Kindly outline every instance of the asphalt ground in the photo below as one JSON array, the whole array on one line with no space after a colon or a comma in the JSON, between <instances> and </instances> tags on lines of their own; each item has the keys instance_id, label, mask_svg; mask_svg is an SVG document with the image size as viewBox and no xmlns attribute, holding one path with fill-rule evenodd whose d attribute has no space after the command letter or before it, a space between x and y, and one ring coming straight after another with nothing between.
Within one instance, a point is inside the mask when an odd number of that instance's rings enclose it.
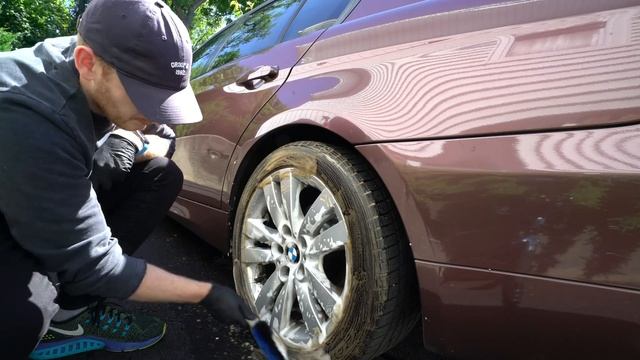
<instances>
[{"instance_id":1,"label":"asphalt ground","mask_svg":"<svg viewBox=\"0 0 640 360\"><path fill-rule=\"evenodd\" d=\"M72 360L170 360L250 359L255 360L263 359L248 331L220 323L200 306L171 304L144 304L132 302L123 302L124 306L131 310L156 316L166 321L168 325L165 337L158 343L147 349L126 353L112 353L97 351L66 358ZM222 284L233 287L232 266L230 259L174 221L168 218L160 224L135 255L175 273L201 280L215 281ZM408 339L388 353L375 360L433 360L441 358L428 353L422 348L421 337L421 329L417 327Z\"/></svg>"}]
</instances>

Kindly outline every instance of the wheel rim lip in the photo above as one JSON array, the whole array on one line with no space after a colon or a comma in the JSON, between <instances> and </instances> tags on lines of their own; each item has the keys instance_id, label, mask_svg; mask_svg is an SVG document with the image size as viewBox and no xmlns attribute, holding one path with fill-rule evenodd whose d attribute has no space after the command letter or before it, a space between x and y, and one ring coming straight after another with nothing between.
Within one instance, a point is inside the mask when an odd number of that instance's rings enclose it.
<instances>
[{"instance_id":1,"label":"wheel rim lip","mask_svg":"<svg viewBox=\"0 0 640 360\"><path fill-rule=\"evenodd\" d=\"M319 335L312 335L306 330L305 334L310 336L302 341L295 341L287 336L283 336L275 329L274 334L278 335L289 348L305 351L314 350L323 345L326 339L330 338L334 330L344 317L343 310L349 300L352 274L352 252L350 231L346 227L346 237L343 248L345 256L344 284L339 295L340 302L334 308L334 313L323 323L324 331ZM242 220L242 225L245 226L247 220L250 216L252 205L255 201L256 194L268 184L272 182L267 179L273 179L274 175L279 177L283 174L289 173L306 186L311 186L320 191L328 190L331 200L335 207L335 214L338 220L347 224L341 206L336 200L334 193L321 179L314 175L301 175L297 169L290 167L273 171L264 177L258 184L251 195ZM234 266L239 267L240 271L239 275L243 278L243 282L250 298L250 302L256 309L256 301L261 289L261 284L252 279L253 275L252 263L242 261L242 257L239 253L238 261L234 262ZM240 247L245 246L246 242L252 240L242 230L241 235ZM268 320L272 318L273 310L259 314L260 318ZM300 331L299 327L306 327L304 320L296 322L296 333ZM303 263L303 258L299 258L298 262L292 264L292 268L299 268ZM298 242L292 241L296 248L300 246ZM281 269L276 266L275 273ZM285 248L285 257L288 250ZM323 256L319 261L321 265Z\"/></svg>"}]
</instances>

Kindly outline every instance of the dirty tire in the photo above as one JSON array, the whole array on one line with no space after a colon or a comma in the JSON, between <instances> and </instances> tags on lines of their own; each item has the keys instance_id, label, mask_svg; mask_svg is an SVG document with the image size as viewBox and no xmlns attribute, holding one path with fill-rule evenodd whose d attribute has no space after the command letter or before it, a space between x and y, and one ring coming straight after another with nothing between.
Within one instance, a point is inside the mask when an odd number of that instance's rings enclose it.
<instances>
[{"instance_id":1,"label":"dirty tire","mask_svg":"<svg viewBox=\"0 0 640 360\"><path fill-rule=\"evenodd\" d=\"M402 340L419 319L417 287L413 262L407 240L398 215L389 195L381 181L365 160L352 150L316 142L303 141L283 146L270 154L258 165L244 189L235 214L232 249L234 261L234 274L238 293L254 305L250 286L242 274L241 251L234 251L243 247L243 224L249 201L264 179L281 169L292 168L298 171L310 173L321 180L331 192L339 205L349 233L350 245L348 250L351 262L351 271L345 276L350 277L349 290L344 299L341 317L319 347L330 353L332 359L370 359L384 352ZM293 354L309 351L293 348Z\"/></svg>"}]
</instances>

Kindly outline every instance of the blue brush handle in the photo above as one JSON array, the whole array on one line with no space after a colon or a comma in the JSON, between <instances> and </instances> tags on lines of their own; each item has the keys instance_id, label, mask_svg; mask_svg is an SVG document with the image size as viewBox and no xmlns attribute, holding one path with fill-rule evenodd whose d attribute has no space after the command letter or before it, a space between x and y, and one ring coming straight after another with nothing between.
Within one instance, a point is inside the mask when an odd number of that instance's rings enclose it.
<instances>
[{"instance_id":1,"label":"blue brush handle","mask_svg":"<svg viewBox=\"0 0 640 360\"><path fill-rule=\"evenodd\" d=\"M287 357L281 353L273 339L271 329L267 323L263 321L259 320L248 320L250 327L252 335L261 351L265 356L267 360L287 360Z\"/></svg>"}]
</instances>

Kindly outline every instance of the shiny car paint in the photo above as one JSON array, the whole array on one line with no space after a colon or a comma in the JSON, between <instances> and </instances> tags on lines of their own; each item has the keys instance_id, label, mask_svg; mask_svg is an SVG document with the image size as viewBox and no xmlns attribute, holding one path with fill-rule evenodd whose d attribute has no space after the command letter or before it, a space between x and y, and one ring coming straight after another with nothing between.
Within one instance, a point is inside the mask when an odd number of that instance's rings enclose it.
<instances>
[{"instance_id":1,"label":"shiny car paint","mask_svg":"<svg viewBox=\"0 0 640 360\"><path fill-rule=\"evenodd\" d=\"M175 157L185 172L185 190L171 211L182 221L219 248L228 250L228 239L221 225L229 222L239 192L255 164L269 152L287 142L306 139L351 146L369 161L386 185L401 216L412 247L420 286L425 346L460 358L564 358L578 354L595 355L585 350L585 344L600 342L589 348L626 357L640 355L640 192L640 1L624 0L540 1L390 1L362 0L342 23L282 44L237 64L239 73L261 65L279 65L281 75L271 84L257 90L239 90L228 84L209 85L207 78L193 80L206 121L183 130ZM227 104L221 117L220 103Z\"/></svg>"}]
</instances>

